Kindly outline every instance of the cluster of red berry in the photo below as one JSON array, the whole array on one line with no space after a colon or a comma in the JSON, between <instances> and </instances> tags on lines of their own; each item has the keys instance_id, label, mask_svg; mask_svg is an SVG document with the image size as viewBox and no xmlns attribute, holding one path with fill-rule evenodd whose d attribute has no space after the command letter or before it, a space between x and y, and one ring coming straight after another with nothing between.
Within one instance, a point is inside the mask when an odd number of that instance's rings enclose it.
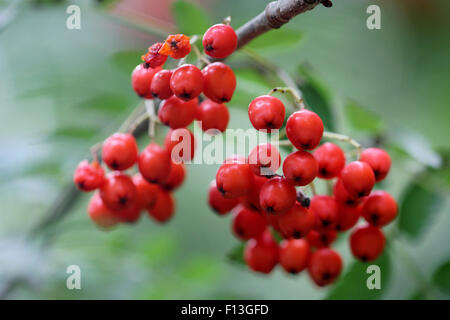
<instances>
[{"instance_id":1,"label":"cluster of red berry","mask_svg":"<svg viewBox=\"0 0 450 320\"><path fill-rule=\"evenodd\" d=\"M319 286L327 285L338 277L342 269L342 260L339 254L329 247L336 238L338 232L346 231L354 227L361 216L368 222L364 225L356 227L350 236L350 247L354 256L363 261L373 261L383 252L386 238L380 228L391 222L397 216L397 204L393 197L384 191L372 191L375 183L385 178L391 166L390 156L383 150L374 147L364 150L357 161L346 163L346 156L338 145L328 142L318 146L324 134L324 128L321 118L312 111L302 109L290 115L285 128L288 141L298 150L285 157L282 167L283 175L275 174L281 163L280 153L273 144L260 144L252 150L247 158L236 156L226 159L217 172L216 179L211 184L209 190L209 206L220 215L233 211L232 231L240 239L246 241L244 257L249 269L267 274L279 263L287 272L295 274L307 268L312 279ZM281 129L285 116L285 108L281 100L270 95L256 97L249 105L248 112L251 123L258 130ZM310 199L296 186L308 186L316 178L331 180L336 178L332 195L315 195ZM279 244L273 234L277 234L284 238ZM266 168L271 168L272 172L267 172Z\"/></svg>"}]
</instances>

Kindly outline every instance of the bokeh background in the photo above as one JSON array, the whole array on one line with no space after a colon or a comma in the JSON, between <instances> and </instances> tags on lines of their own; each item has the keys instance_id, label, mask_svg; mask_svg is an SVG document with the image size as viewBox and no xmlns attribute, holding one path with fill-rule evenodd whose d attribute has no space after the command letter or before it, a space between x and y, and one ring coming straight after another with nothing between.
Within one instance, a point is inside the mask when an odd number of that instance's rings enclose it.
<instances>
[{"instance_id":1,"label":"bokeh background","mask_svg":"<svg viewBox=\"0 0 450 320\"><path fill-rule=\"evenodd\" d=\"M251 273L233 255L240 245L230 232L230 217L217 217L206 205L207 188L218 166L190 165L185 185L176 192L177 210L174 219L166 225L157 225L145 216L135 225L119 227L109 232L99 231L87 217L86 208L89 195L72 195L71 177L78 162L87 156L89 147L114 132L140 102L130 87L130 73L150 44L174 32L197 33L231 15L232 25L238 27L263 10L268 1L254 0L164 1L160 0L76 1L0 0L0 297L12 299L283 299L450 299L450 169L450 58L450 2L443 0L362 1L336 0L332 9L321 7L297 17L284 27L256 41L251 47L266 59L288 71L297 81L309 106L321 115L329 129L354 136L365 146L378 145L388 150L394 161L390 176L380 186L393 194L400 204L400 217L387 230L389 242L385 253L377 262L382 272L382 290L369 291L365 285L367 267L351 258L345 233L334 246L344 257L345 270L336 285L323 289L317 288L305 274L295 277L286 274L278 267L269 277ZM238 77L238 88L230 104L231 118L229 128L250 128L246 110L251 98L265 93L276 84L260 73L242 53L229 60ZM66 267L73 264L81 266L82 290L67 290L66 285ZM368 30L366 8L371 3L381 7L382 30ZM81 30L68 30L66 8L70 3L81 6ZM140 139L141 146L149 142L145 136Z\"/></svg>"}]
</instances>

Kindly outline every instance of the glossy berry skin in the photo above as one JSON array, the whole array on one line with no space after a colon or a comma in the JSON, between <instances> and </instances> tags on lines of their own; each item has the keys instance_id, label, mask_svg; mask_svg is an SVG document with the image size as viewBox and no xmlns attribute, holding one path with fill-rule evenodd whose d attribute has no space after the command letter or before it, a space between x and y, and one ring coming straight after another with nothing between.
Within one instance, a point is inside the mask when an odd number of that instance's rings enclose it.
<instances>
[{"instance_id":1,"label":"glossy berry skin","mask_svg":"<svg viewBox=\"0 0 450 320\"><path fill-rule=\"evenodd\" d=\"M293 238L298 239L306 236L315 225L315 216L313 212L309 209L305 208L296 202L290 211L284 214L278 215L278 224L282 234L286 238Z\"/></svg>"},{"instance_id":2,"label":"glossy berry skin","mask_svg":"<svg viewBox=\"0 0 450 320\"><path fill-rule=\"evenodd\" d=\"M164 142L164 147L170 154L171 160L177 163L183 162L183 163L191 161L194 157L195 153L195 138L193 134L189 129L185 128L180 128L178 129L172 129L167 132Z\"/></svg>"},{"instance_id":3,"label":"glossy berry skin","mask_svg":"<svg viewBox=\"0 0 450 320\"><path fill-rule=\"evenodd\" d=\"M324 128L323 123L320 117L315 113L311 111L307 110L303 110L292 113L287 121L286 126L286 134L288 138L295 147L300 150L311 150L317 147L323 135Z\"/></svg>"},{"instance_id":4,"label":"glossy berry skin","mask_svg":"<svg viewBox=\"0 0 450 320\"><path fill-rule=\"evenodd\" d=\"M170 81L170 87L173 93L180 99L187 101L191 100L199 96L203 89L203 85L204 81L202 72L195 66L190 64L186 64L177 68L172 74Z\"/></svg>"},{"instance_id":5,"label":"glossy berry skin","mask_svg":"<svg viewBox=\"0 0 450 320\"><path fill-rule=\"evenodd\" d=\"M369 148L362 152L360 157L360 161L367 163L372 169L374 173L377 182L382 181L387 175L390 169L391 165L391 159L388 153L382 149L376 148Z\"/></svg>"},{"instance_id":6,"label":"glossy berry skin","mask_svg":"<svg viewBox=\"0 0 450 320\"><path fill-rule=\"evenodd\" d=\"M175 201L171 193L165 190L160 189L158 193L157 198L155 205L151 208L147 210L148 214L157 222L161 223L165 223L171 219L174 213L175 209Z\"/></svg>"},{"instance_id":7,"label":"glossy berry skin","mask_svg":"<svg viewBox=\"0 0 450 320\"><path fill-rule=\"evenodd\" d=\"M221 62L214 62L205 67L202 71L204 82L203 93L211 100L217 103L225 103L230 101L233 95L234 91L236 87L236 78L232 69L228 66Z\"/></svg>"},{"instance_id":8,"label":"glossy berry skin","mask_svg":"<svg viewBox=\"0 0 450 320\"><path fill-rule=\"evenodd\" d=\"M337 237L337 232L334 230L324 231L320 231L312 230L308 233L307 238L308 243L313 247L318 248L320 248L329 247L335 240Z\"/></svg>"},{"instance_id":9,"label":"glossy berry skin","mask_svg":"<svg viewBox=\"0 0 450 320\"><path fill-rule=\"evenodd\" d=\"M105 206L98 192L95 192L91 198L89 202L87 211L90 218L98 227L103 228L110 228L117 224L119 220L113 212Z\"/></svg>"},{"instance_id":10,"label":"glossy berry skin","mask_svg":"<svg viewBox=\"0 0 450 320\"><path fill-rule=\"evenodd\" d=\"M254 174L258 175L262 175L271 176L277 171L280 166L281 162L281 157L278 149L274 146L268 143L264 144L261 144L252 149L248 157L248 163Z\"/></svg>"},{"instance_id":11,"label":"glossy berry skin","mask_svg":"<svg viewBox=\"0 0 450 320\"><path fill-rule=\"evenodd\" d=\"M189 37L183 34L178 34L174 35L169 35L165 41L163 45L159 50L159 54L166 55L170 56L175 59L180 59L184 57L190 53L191 49L190 41Z\"/></svg>"},{"instance_id":12,"label":"glossy berry skin","mask_svg":"<svg viewBox=\"0 0 450 320\"><path fill-rule=\"evenodd\" d=\"M111 210L116 211L127 209L133 206L137 203L137 191L135 186L131 178L127 175L117 171L111 173L107 175L105 182L102 186L100 190L100 196L105 205Z\"/></svg>"},{"instance_id":13,"label":"glossy berry skin","mask_svg":"<svg viewBox=\"0 0 450 320\"><path fill-rule=\"evenodd\" d=\"M176 163L172 161L170 173L168 177L160 186L166 190L171 191L176 189L180 187L184 181L186 174L186 169L183 163Z\"/></svg>"},{"instance_id":14,"label":"glossy berry skin","mask_svg":"<svg viewBox=\"0 0 450 320\"><path fill-rule=\"evenodd\" d=\"M238 205L239 201L238 199L228 199L224 197L223 196L219 191L217 188L215 180L213 180L210 185L209 187L208 196L208 203L211 209L215 211L218 215L224 215L231 211L234 207Z\"/></svg>"},{"instance_id":15,"label":"glossy berry skin","mask_svg":"<svg viewBox=\"0 0 450 320\"><path fill-rule=\"evenodd\" d=\"M253 174L248 164L238 163L223 163L217 172L216 177L216 182L218 190L222 193L225 198L238 198L247 195L250 191L253 184Z\"/></svg>"},{"instance_id":16,"label":"glossy berry skin","mask_svg":"<svg viewBox=\"0 0 450 320\"><path fill-rule=\"evenodd\" d=\"M351 206L356 206L360 204L364 198L360 198L351 196L345 188L343 184L341 179L339 177L333 187L333 193L335 200L339 203L346 204L344 205Z\"/></svg>"},{"instance_id":17,"label":"glossy berry skin","mask_svg":"<svg viewBox=\"0 0 450 320\"><path fill-rule=\"evenodd\" d=\"M297 186L304 186L309 184L316 178L318 170L318 165L316 160L314 156L309 153L305 151L298 151L293 153L292 153L285 158L283 165L283 172L285 177L293 182Z\"/></svg>"},{"instance_id":18,"label":"glossy berry skin","mask_svg":"<svg viewBox=\"0 0 450 320\"><path fill-rule=\"evenodd\" d=\"M255 175L254 173L253 178L253 182L249 192L247 195L240 198L239 201L242 205L249 209L256 211L260 211L262 210L260 204L260 193L262 186L268 181L267 177L263 176Z\"/></svg>"},{"instance_id":19,"label":"glossy berry skin","mask_svg":"<svg viewBox=\"0 0 450 320\"><path fill-rule=\"evenodd\" d=\"M189 101L184 101L180 99L175 96L171 96L171 97L167 99L162 101L158 112L158 116L162 123L168 126L173 129L183 128L189 125L195 119L197 110L198 103L198 99L193 99Z\"/></svg>"},{"instance_id":20,"label":"glossy berry skin","mask_svg":"<svg viewBox=\"0 0 450 320\"><path fill-rule=\"evenodd\" d=\"M156 43L154 44L148 48L148 52L144 55L143 54L142 59L149 67L154 68L162 66L166 61L168 57L167 55L163 55L159 53L159 51L163 45L163 43Z\"/></svg>"},{"instance_id":21,"label":"glossy berry skin","mask_svg":"<svg viewBox=\"0 0 450 320\"><path fill-rule=\"evenodd\" d=\"M332 197L325 195L318 195L311 198L310 210L314 212L316 218L315 229L318 231L325 231L334 230L338 219L338 206L336 202Z\"/></svg>"},{"instance_id":22,"label":"glossy berry skin","mask_svg":"<svg viewBox=\"0 0 450 320\"><path fill-rule=\"evenodd\" d=\"M307 266L310 253L310 247L307 241L303 239L291 239L287 240L283 240L280 244L279 255L279 262L285 271L292 274L296 274L304 270Z\"/></svg>"},{"instance_id":23,"label":"glossy berry skin","mask_svg":"<svg viewBox=\"0 0 450 320\"><path fill-rule=\"evenodd\" d=\"M202 41L205 53L211 57L217 59L221 59L225 58L234 52L237 46L237 36L234 30L231 26L223 24L217 24L210 27L205 33Z\"/></svg>"},{"instance_id":24,"label":"glossy berry skin","mask_svg":"<svg viewBox=\"0 0 450 320\"><path fill-rule=\"evenodd\" d=\"M104 182L104 172L103 168L99 164L99 163L95 161L90 163L86 160L82 160L78 165L74 173L73 181L79 190L87 192L92 191L101 187Z\"/></svg>"},{"instance_id":25,"label":"glossy berry skin","mask_svg":"<svg viewBox=\"0 0 450 320\"><path fill-rule=\"evenodd\" d=\"M322 145L315 150L313 154L318 163L318 174L319 178L326 179L331 179L337 177L345 166L346 159L343 150L338 146L332 143L327 142Z\"/></svg>"},{"instance_id":26,"label":"glossy berry skin","mask_svg":"<svg viewBox=\"0 0 450 320\"><path fill-rule=\"evenodd\" d=\"M138 161L138 167L141 174L148 182L157 184L162 183L167 179L170 173L171 168L171 164L170 153L156 144L150 144L140 153Z\"/></svg>"},{"instance_id":27,"label":"glossy berry skin","mask_svg":"<svg viewBox=\"0 0 450 320\"><path fill-rule=\"evenodd\" d=\"M362 207L361 205L355 206L350 206L343 203L338 203L338 217L336 225L336 230L340 232L342 232L350 229L355 226L359 219L361 215L361 211Z\"/></svg>"},{"instance_id":28,"label":"glossy berry skin","mask_svg":"<svg viewBox=\"0 0 450 320\"><path fill-rule=\"evenodd\" d=\"M202 130L205 131L212 129L215 129L221 132L225 131L228 125L230 117L228 109L225 104L215 102L206 98L199 106L197 110L197 120L200 120L199 125Z\"/></svg>"},{"instance_id":29,"label":"glossy berry skin","mask_svg":"<svg viewBox=\"0 0 450 320\"><path fill-rule=\"evenodd\" d=\"M242 240L246 240L259 237L265 230L267 225L265 217L259 214L258 212L250 210L240 205L239 205L233 209L232 230L236 237Z\"/></svg>"},{"instance_id":30,"label":"glossy berry skin","mask_svg":"<svg viewBox=\"0 0 450 320\"><path fill-rule=\"evenodd\" d=\"M150 183L143 178L141 174L137 173L137 174L133 175L132 180L136 188L137 194L137 202L139 207L143 209L143 208L147 208L151 207L155 204L159 187L155 184Z\"/></svg>"},{"instance_id":31,"label":"glossy berry skin","mask_svg":"<svg viewBox=\"0 0 450 320\"><path fill-rule=\"evenodd\" d=\"M294 186L292 182L286 179L279 177L275 177L268 180L262 187L260 193L260 202L261 208L270 214L281 214L286 212L290 210L294 205L296 201L296 191Z\"/></svg>"},{"instance_id":32,"label":"glossy berry skin","mask_svg":"<svg viewBox=\"0 0 450 320\"><path fill-rule=\"evenodd\" d=\"M388 193L384 191L374 191L366 198L362 206L362 214L365 220L374 226L381 227L386 225L393 221L397 215L398 209L397 203L393 197Z\"/></svg>"},{"instance_id":33,"label":"glossy berry skin","mask_svg":"<svg viewBox=\"0 0 450 320\"><path fill-rule=\"evenodd\" d=\"M153 97L158 98L162 100L167 99L173 95L173 93L170 86L170 81L173 71L171 70L159 70L154 76L152 80L150 90Z\"/></svg>"},{"instance_id":34,"label":"glossy berry skin","mask_svg":"<svg viewBox=\"0 0 450 320\"><path fill-rule=\"evenodd\" d=\"M383 252L385 245L385 237L382 231L378 228L370 225L366 225L358 228L353 231L350 237L350 247L353 255L360 260L364 262L368 261L372 261L376 259Z\"/></svg>"},{"instance_id":35,"label":"glossy berry skin","mask_svg":"<svg viewBox=\"0 0 450 320\"><path fill-rule=\"evenodd\" d=\"M250 239L247 243L245 247L244 254L244 259L249 268L254 271L267 274L271 272L278 262L279 260L279 250L278 245L273 238L269 230L265 230L259 238L255 239Z\"/></svg>"},{"instance_id":36,"label":"glossy berry skin","mask_svg":"<svg viewBox=\"0 0 450 320\"><path fill-rule=\"evenodd\" d=\"M159 67L155 68L151 68L145 64L139 64L133 71L131 77L132 87L138 96L147 99L152 99L152 96L150 88L152 80L154 75L162 69Z\"/></svg>"},{"instance_id":37,"label":"glossy berry skin","mask_svg":"<svg viewBox=\"0 0 450 320\"><path fill-rule=\"evenodd\" d=\"M342 270L342 260L339 254L335 251L331 249L327 248L321 248L313 253L310 258L308 269L309 274L313 281L319 286L324 286L329 284L335 281L340 274Z\"/></svg>"},{"instance_id":38,"label":"glossy berry skin","mask_svg":"<svg viewBox=\"0 0 450 320\"><path fill-rule=\"evenodd\" d=\"M268 95L264 95L256 98L251 102L248 108L248 113L250 121L255 129L259 130L263 130L280 129L284 121L285 115L285 109L284 105L281 100L275 97Z\"/></svg>"},{"instance_id":39,"label":"glossy berry skin","mask_svg":"<svg viewBox=\"0 0 450 320\"><path fill-rule=\"evenodd\" d=\"M120 171L128 169L136 163L138 156L138 147L135 138L131 134L119 133L115 133L104 141L102 149L102 157L103 161L110 169L115 170L120 170Z\"/></svg>"},{"instance_id":40,"label":"glossy berry skin","mask_svg":"<svg viewBox=\"0 0 450 320\"><path fill-rule=\"evenodd\" d=\"M375 177L373 172L370 166L363 162L359 161L355 161L350 163L343 169L341 173L341 177L343 185L349 194L353 197L358 197L360 198L369 195L375 183Z\"/></svg>"}]
</instances>

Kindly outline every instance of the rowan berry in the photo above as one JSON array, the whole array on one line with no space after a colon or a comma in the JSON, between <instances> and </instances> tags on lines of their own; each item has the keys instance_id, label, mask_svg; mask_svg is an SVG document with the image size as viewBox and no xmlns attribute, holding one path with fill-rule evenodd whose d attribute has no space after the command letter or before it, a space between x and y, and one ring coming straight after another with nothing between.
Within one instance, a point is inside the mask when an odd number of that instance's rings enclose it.
<instances>
[{"instance_id":1,"label":"rowan berry","mask_svg":"<svg viewBox=\"0 0 450 320\"><path fill-rule=\"evenodd\" d=\"M138 165L139 171L144 178L151 183L163 183L168 177L170 173L171 168L171 164L170 153L156 144L152 143L147 146L141 153L138 160Z\"/></svg>"},{"instance_id":2,"label":"rowan berry","mask_svg":"<svg viewBox=\"0 0 450 320\"><path fill-rule=\"evenodd\" d=\"M153 97L160 99L167 99L173 95L172 88L171 90L170 84L170 80L173 73L173 71L171 70L161 70L155 74L152 80L150 90Z\"/></svg>"},{"instance_id":3,"label":"rowan berry","mask_svg":"<svg viewBox=\"0 0 450 320\"><path fill-rule=\"evenodd\" d=\"M194 157L195 153L195 138L193 134L189 129L185 128L181 128L177 129L170 129L167 133L165 137L164 144L165 149L169 152L172 160L177 163L184 162L182 163L191 161Z\"/></svg>"},{"instance_id":4,"label":"rowan berry","mask_svg":"<svg viewBox=\"0 0 450 320\"><path fill-rule=\"evenodd\" d=\"M321 248L314 252L311 256L309 262L308 269L310 276L315 283L319 286L324 286L329 284L335 281L335 280L340 274L342 270L342 260L339 254L335 251L329 248Z\"/></svg>"},{"instance_id":5,"label":"rowan berry","mask_svg":"<svg viewBox=\"0 0 450 320\"><path fill-rule=\"evenodd\" d=\"M284 121L285 115L285 109L284 105L281 100L275 97L268 95L264 95L256 98L251 102L248 108L248 114L250 121L255 129L259 130L263 130L280 129Z\"/></svg>"},{"instance_id":6,"label":"rowan berry","mask_svg":"<svg viewBox=\"0 0 450 320\"><path fill-rule=\"evenodd\" d=\"M172 74L170 81L170 87L173 93L180 99L187 101L191 100L199 96L203 89L203 85L204 81L202 72L195 66L191 64L186 64L177 68Z\"/></svg>"},{"instance_id":7,"label":"rowan berry","mask_svg":"<svg viewBox=\"0 0 450 320\"><path fill-rule=\"evenodd\" d=\"M315 229L318 231L323 231L334 230L338 219L338 207L336 201L332 197L325 195L318 195L311 198L310 210L313 211L316 218Z\"/></svg>"},{"instance_id":8,"label":"rowan berry","mask_svg":"<svg viewBox=\"0 0 450 320\"><path fill-rule=\"evenodd\" d=\"M268 181L267 177L254 174L253 177L253 183L248 194L240 198L239 201L242 205L249 209L257 211L261 211L260 200L260 193L262 186Z\"/></svg>"},{"instance_id":9,"label":"rowan berry","mask_svg":"<svg viewBox=\"0 0 450 320\"><path fill-rule=\"evenodd\" d=\"M148 99L152 99L152 96L150 88L152 80L154 75L162 69L160 67L152 68L148 65L144 63L145 64L140 64L133 70L131 78L132 86L137 95L143 98Z\"/></svg>"},{"instance_id":10,"label":"rowan berry","mask_svg":"<svg viewBox=\"0 0 450 320\"><path fill-rule=\"evenodd\" d=\"M158 116L162 123L169 126L173 129L182 128L187 126L195 119L197 110L198 103L198 99L193 99L189 101L184 101L180 99L175 96L171 96L171 97L161 102L160 107L158 112Z\"/></svg>"},{"instance_id":11,"label":"rowan berry","mask_svg":"<svg viewBox=\"0 0 450 320\"><path fill-rule=\"evenodd\" d=\"M315 150L313 154L318 163L319 168L318 173L319 178L326 179L331 179L337 177L345 166L346 159L344 153L340 147L332 143L327 142L322 145Z\"/></svg>"},{"instance_id":12,"label":"rowan berry","mask_svg":"<svg viewBox=\"0 0 450 320\"><path fill-rule=\"evenodd\" d=\"M203 92L209 99L217 103L225 103L230 101L233 95L234 91L236 87L236 78L232 69L228 66L223 63L219 62L208 64L202 71L204 81Z\"/></svg>"},{"instance_id":13,"label":"rowan berry","mask_svg":"<svg viewBox=\"0 0 450 320\"><path fill-rule=\"evenodd\" d=\"M78 165L74 173L73 181L79 190L87 192L88 191L92 191L101 187L104 182L104 169L100 166L98 162L94 161L90 163L86 160L82 160Z\"/></svg>"},{"instance_id":14,"label":"rowan berry","mask_svg":"<svg viewBox=\"0 0 450 320\"><path fill-rule=\"evenodd\" d=\"M365 198L360 198L351 196L345 188L343 184L341 179L339 178L334 185L333 189L333 193L335 200L339 203L346 204L344 205L351 206L356 206L361 203L361 201Z\"/></svg>"},{"instance_id":15,"label":"rowan berry","mask_svg":"<svg viewBox=\"0 0 450 320\"><path fill-rule=\"evenodd\" d=\"M138 207L145 208L152 207L156 201L156 198L159 187L155 184L150 183L142 177L141 173L136 173L138 174L133 175L132 180L136 188L137 194L137 199Z\"/></svg>"},{"instance_id":16,"label":"rowan berry","mask_svg":"<svg viewBox=\"0 0 450 320\"><path fill-rule=\"evenodd\" d=\"M284 178L279 177L275 177L268 180L262 187L260 193L260 202L261 208L268 212L270 214L281 214L286 212L290 210L294 205L296 201L296 191L294 186L292 182Z\"/></svg>"},{"instance_id":17,"label":"rowan berry","mask_svg":"<svg viewBox=\"0 0 450 320\"><path fill-rule=\"evenodd\" d=\"M359 161L354 161L345 166L341 173L341 177L343 185L348 192L352 197L358 197L360 198L369 195L375 183L375 177L372 169L367 163Z\"/></svg>"},{"instance_id":18,"label":"rowan berry","mask_svg":"<svg viewBox=\"0 0 450 320\"><path fill-rule=\"evenodd\" d=\"M102 157L103 161L107 166L113 170L120 170L120 171L128 169L136 163L138 156L138 147L135 139L132 134L119 133L115 133L104 141L102 149Z\"/></svg>"},{"instance_id":19,"label":"rowan berry","mask_svg":"<svg viewBox=\"0 0 450 320\"><path fill-rule=\"evenodd\" d=\"M244 250L244 259L249 268L254 271L269 274L279 261L279 250L278 246L269 230L265 230L261 236L256 239L252 239L248 240Z\"/></svg>"},{"instance_id":20,"label":"rowan berry","mask_svg":"<svg viewBox=\"0 0 450 320\"><path fill-rule=\"evenodd\" d=\"M391 159L388 153L382 149L376 148L369 148L362 152L360 157L360 161L367 163L372 169L374 173L376 181L378 182L384 179L387 175L390 169L391 165Z\"/></svg>"},{"instance_id":21,"label":"rowan berry","mask_svg":"<svg viewBox=\"0 0 450 320\"><path fill-rule=\"evenodd\" d=\"M217 59L221 59L225 58L234 52L237 46L237 36L234 30L231 26L223 24L217 24L210 27L205 33L202 41L204 49L206 54L213 58Z\"/></svg>"},{"instance_id":22,"label":"rowan berry","mask_svg":"<svg viewBox=\"0 0 450 320\"><path fill-rule=\"evenodd\" d=\"M350 206L344 203L338 203L338 216L336 226L336 230L342 232L348 230L354 226L355 226L359 219L361 215L361 205L355 206Z\"/></svg>"},{"instance_id":23,"label":"rowan berry","mask_svg":"<svg viewBox=\"0 0 450 320\"><path fill-rule=\"evenodd\" d=\"M283 165L283 172L285 177L293 182L297 186L303 186L307 185L313 181L317 175L318 169L318 165L316 160L314 156L309 153L301 150L296 152L292 153L285 158Z\"/></svg>"},{"instance_id":24,"label":"rowan berry","mask_svg":"<svg viewBox=\"0 0 450 320\"><path fill-rule=\"evenodd\" d=\"M384 226L390 223L396 216L398 211L398 207L396 202L394 198L388 193L384 191L374 191L365 199L362 208L362 214L366 221L375 226L380 227Z\"/></svg>"},{"instance_id":25,"label":"rowan berry","mask_svg":"<svg viewBox=\"0 0 450 320\"><path fill-rule=\"evenodd\" d=\"M337 237L337 233L335 230L321 231L311 230L308 234L307 236L307 240L309 244L313 247L318 248L328 247L334 242Z\"/></svg>"},{"instance_id":26,"label":"rowan berry","mask_svg":"<svg viewBox=\"0 0 450 320\"><path fill-rule=\"evenodd\" d=\"M159 50L159 54L166 55L170 56L175 59L179 59L184 57L190 53L191 49L190 41L189 37L183 34L178 34L174 35L169 35L165 41L163 45Z\"/></svg>"},{"instance_id":27,"label":"rowan berry","mask_svg":"<svg viewBox=\"0 0 450 320\"><path fill-rule=\"evenodd\" d=\"M102 228L108 228L112 227L117 224L119 220L113 212L108 208L104 204L98 192L95 192L91 198L89 202L87 211L91 220L98 226Z\"/></svg>"},{"instance_id":28,"label":"rowan berry","mask_svg":"<svg viewBox=\"0 0 450 320\"><path fill-rule=\"evenodd\" d=\"M160 189L157 195L157 199L155 205L151 208L147 209L148 214L156 221L160 223L164 223L171 219L174 213L175 209L175 200L170 192L162 189Z\"/></svg>"},{"instance_id":29,"label":"rowan berry","mask_svg":"<svg viewBox=\"0 0 450 320\"><path fill-rule=\"evenodd\" d=\"M223 163L217 172L216 177L216 182L218 190L222 193L225 198L237 198L248 194L253 184L253 174L248 164L240 163L230 163Z\"/></svg>"},{"instance_id":30,"label":"rowan berry","mask_svg":"<svg viewBox=\"0 0 450 320\"><path fill-rule=\"evenodd\" d=\"M297 202L295 202L294 206L287 212L278 216L278 221L279 227L283 236L287 238L293 238L298 239L306 236L315 225L315 216L313 212L309 209L303 207Z\"/></svg>"},{"instance_id":31,"label":"rowan berry","mask_svg":"<svg viewBox=\"0 0 450 320\"><path fill-rule=\"evenodd\" d=\"M118 210L113 211L113 212L118 218L121 222L130 223L134 223L139 219L141 215L141 211L143 208L139 206L138 201L134 201L129 207Z\"/></svg>"},{"instance_id":32,"label":"rowan berry","mask_svg":"<svg viewBox=\"0 0 450 320\"><path fill-rule=\"evenodd\" d=\"M176 189L181 186L181 185L184 181L186 175L186 171L185 167L183 163L176 163L172 161L171 166L170 174L167 178L161 185L165 190L171 191Z\"/></svg>"},{"instance_id":33,"label":"rowan berry","mask_svg":"<svg viewBox=\"0 0 450 320\"><path fill-rule=\"evenodd\" d=\"M288 138L295 147L300 150L311 150L315 148L319 143L323 135L324 128L323 123L320 117L315 113L311 111L307 110L302 110L293 113L289 117L286 124L286 134Z\"/></svg>"},{"instance_id":34,"label":"rowan berry","mask_svg":"<svg viewBox=\"0 0 450 320\"><path fill-rule=\"evenodd\" d=\"M163 65L166 61L168 57L167 55L160 54L159 51L163 45L164 44L159 42L154 44L148 48L148 52L144 55L143 55L141 59L152 68L155 68Z\"/></svg>"},{"instance_id":35,"label":"rowan berry","mask_svg":"<svg viewBox=\"0 0 450 320\"><path fill-rule=\"evenodd\" d=\"M280 244L279 253L279 262L285 271L292 274L296 274L304 270L307 266L310 253L310 247L307 241L303 239L291 239L287 240L283 240Z\"/></svg>"},{"instance_id":36,"label":"rowan berry","mask_svg":"<svg viewBox=\"0 0 450 320\"><path fill-rule=\"evenodd\" d=\"M215 179L210 184L208 194L208 203L212 210L213 209L217 214L222 215L224 215L228 213L233 208L238 205L239 201L238 199L229 199L225 198L217 188Z\"/></svg>"},{"instance_id":37,"label":"rowan berry","mask_svg":"<svg viewBox=\"0 0 450 320\"><path fill-rule=\"evenodd\" d=\"M197 110L197 119L202 130L206 131L210 129L215 129L223 133L226 130L230 117L228 109L225 104L215 102L211 100L207 99L202 102L199 106Z\"/></svg>"},{"instance_id":38,"label":"rowan berry","mask_svg":"<svg viewBox=\"0 0 450 320\"><path fill-rule=\"evenodd\" d=\"M279 152L276 147L268 143L264 144L261 144L252 149L248 157L248 163L254 174L258 175L262 175L271 176L277 171L280 166L281 162L281 157Z\"/></svg>"},{"instance_id":39,"label":"rowan berry","mask_svg":"<svg viewBox=\"0 0 450 320\"><path fill-rule=\"evenodd\" d=\"M364 262L369 261L373 261L383 252L385 244L385 237L382 231L378 228L370 225L366 225L358 228L353 231L350 237L350 244L351 250L354 256Z\"/></svg>"},{"instance_id":40,"label":"rowan berry","mask_svg":"<svg viewBox=\"0 0 450 320\"><path fill-rule=\"evenodd\" d=\"M137 203L137 191L135 186L131 178L127 175L117 171L109 173L107 176L104 183L100 189L100 196L105 205L111 210L116 211L127 209L133 206Z\"/></svg>"},{"instance_id":41,"label":"rowan berry","mask_svg":"<svg viewBox=\"0 0 450 320\"><path fill-rule=\"evenodd\" d=\"M232 224L232 228L233 232L239 239L246 240L259 237L265 230L267 225L265 217L261 215L257 212L246 208L240 205L239 205L232 210L233 215Z\"/></svg>"}]
</instances>

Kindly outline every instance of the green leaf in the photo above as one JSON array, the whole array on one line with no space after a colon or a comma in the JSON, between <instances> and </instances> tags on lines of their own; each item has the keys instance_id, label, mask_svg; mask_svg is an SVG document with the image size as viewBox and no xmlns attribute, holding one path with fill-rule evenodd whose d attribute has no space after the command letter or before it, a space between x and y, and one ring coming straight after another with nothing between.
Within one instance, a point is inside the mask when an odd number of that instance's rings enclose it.
<instances>
[{"instance_id":1,"label":"green leaf","mask_svg":"<svg viewBox=\"0 0 450 320\"><path fill-rule=\"evenodd\" d=\"M57 129L52 133L48 136L51 138L74 139L87 140L94 138L97 135L99 131L97 128L79 127L63 127Z\"/></svg>"},{"instance_id":2,"label":"green leaf","mask_svg":"<svg viewBox=\"0 0 450 320\"><path fill-rule=\"evenodd\" d=\"M134 50L130 51L123 51L115 53L110 57L110 60L113 65L122 71L130 74L130 78L131 77L131 73L134 69L139 63L142 63L141 58L142 55L145 54L145 50L140 51Z\"/></svg>"},{"instance_id":3,"label":"green leaf","mask_svg":"<svg viewBox=\"0 0 450 320\"><path fill-rule=\"evenodd\" d=\"M227 255L227 257L230 261L238 264L245 265L244 256L243 258L245 246L244 243L239 243L230 250L230 251Z\"/></svg>"},{"instance_id":4,"label":"green leaf","mask_svg":"<svg viewBox=\"0 0 450 320\"><path fill-rule=\"evenodd\" d=\"M418 291L414 293L407 299L410 300L426 300L427 298L427 297L426 293L421 291Z\"/></svg>"},{"instance_id":5,"label":"green leaf","mask_svg":"<svg viewBox=\"0 0 450 320\"><path fill-rule=\"evenodd\" d=\"M276 49L284 51L290 47L293 47L297 45L303 37L303 33L298 31L283 28L281 29L273 30L266 33L256 38L249 43L247 47L254 49Z\"/></svg>"},{"instance_id":6,"label":"green leaf","mask_svg":"<svg viewBox=\"0 0 450 320\"><path fill-rule=\"evenodd\" d=\"M190 2L185 1L181 0L176 0L172 5L172 11L175 18L176 23L178 27L179 31L187 35L202 34L206 31L211 24L207 15L205 11L200 7Z\"/></svg>"},{"instance_id":7,"label":"green leaf","mask_svg":"<svg viewBox=\"0 0 450 320\"><path fill-rule=\"evenodd\" d=\"M364 108L354 101L352 100L348 100L345 106L345 114L347 119L352 127L356 130L363 131L371 133L376 134L380 133L384 128L384 124L382 120L379 116L372 112Z\"/></svg>"},{"instance_id":8,"label":"green leaf","mask_svg":"<svg viewBox=\"0 0 450 320\"><path fill-rule=\"evenodd\" d=\"M433 275L433 282L438 288L447 293L450 293L450 260L449 260L436 269Z\"/></svg>"},{"instance_id":9,"label":"green leaf","mask_svg":"<svg viewBox=\"0 0 450 320\"><path fill-rule=\"evenodd\" d=\"M346 299L371 300L380 298L389 281L391 273L391 267L389 255L386 251L376 260L369 263L365 263L358 261L353 262L352 264L341 278L337 280L336 285L331 289L326 298L331 300ZM381 289L368 289L367 282L372 273L367 273L367 268L371 265L375 265L379 266L381 275Z\"/></svg>"},{"instance_id":10,"label":"green leaf","mask_svg":"<svg viewBox=\"0 0 450 320\"><path fill-rule=\"evenodd\" d=\"M400 205L399 229L411 237L418 237L426 228L434 217L437 210L443 201L443 198L437 193L425 188L417 183L413 182L406 190Z\"/></svg>"}]
</instances>

